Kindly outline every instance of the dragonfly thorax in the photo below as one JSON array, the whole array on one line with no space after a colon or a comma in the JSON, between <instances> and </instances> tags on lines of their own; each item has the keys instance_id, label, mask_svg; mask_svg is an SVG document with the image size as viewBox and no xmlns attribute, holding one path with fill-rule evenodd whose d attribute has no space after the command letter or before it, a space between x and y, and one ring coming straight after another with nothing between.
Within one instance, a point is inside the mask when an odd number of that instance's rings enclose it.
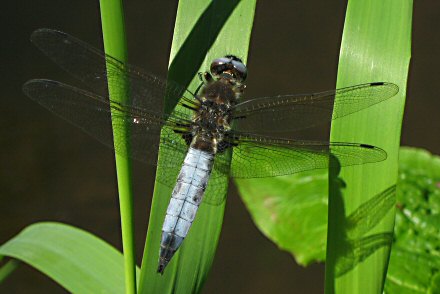
<instances>
[{"instance_id":1,"label":"dragonfly thorax","mask_svg":"<svg viewBox=\"0 0 440 294\"><path fill-rule=\"evenodd\" d=\"M219 78L221 79L209 81L203 88L198 98L201 103L200 107L193 120L192 132L193 138L191 145L196 148L215 153L217 152L217 145L222 142L227 132L231 130L231 126L233 106L236 105L237 98L241 96L243 86L234 84L231 80Z\"/></svg>"}]
</instances>

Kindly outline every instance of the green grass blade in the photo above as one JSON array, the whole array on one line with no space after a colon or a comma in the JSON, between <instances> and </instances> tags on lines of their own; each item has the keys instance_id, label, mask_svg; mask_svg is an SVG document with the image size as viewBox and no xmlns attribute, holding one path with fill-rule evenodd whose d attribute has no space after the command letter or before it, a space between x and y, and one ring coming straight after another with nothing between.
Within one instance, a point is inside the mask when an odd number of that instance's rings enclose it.
<instances>
[{"instance_id":1,"label":"green grass blade","mask_svg":"<svg viewBox=\"0 0 440 294\"><path fill-rule=\"evenodd\" d=\"M335 273L338 260L347 257L340 254L359 254L355 251L345 252L339 250L346 240L344 229L345 216L350 214L377 194L396 184L398 152L403 114L411 46L412 0L371 1L349 0L341 47L337 84L337 88L363 83L380 81L393 82L399 86L400 92L393 98L365 110L332 122L331 141L368 143L386 149L389 158L382 163L343 168L341 173L337 176L345 182L346 187L341 189L330 179L329 215L326 275L326 293L382 293L388 262L390 246L382 246L346 274L336 277ZM394 223L394 211L391 212L376 226L373 233L388 234L392 232Z\"/></svg>"},{"instance_id":2,"label":"green grass blade","mask_svg":"<svg viewBox=\"0 0 440 294\"><path fill-rule=\"evenodd\" d=\"M194 91L200 83L196 74L201 71L206 71L213 59L229 54L237 55L246 62L256 2L256 0L228 1L182 0L179 3L170 58L169 78ZM216 207L202 204L200 208L195 221L184 243L166 269L163 276L156 274L162 226L166 210L171 193L171 189L156 182L142 267L139 289L139 293L196 293L200 291L207 276L213 260L221 229L224 210L224 204ZM175 97L167 97L166 106L168 112L176 103ZM162 149L158 160L166 155ZM224 189L226 194L227 182L225 178ZM165 172L159 168L158 174Z\"/></svg>"},{"instance_id":3,"label":"green grass blade","mask_svg":"<svg viewBox=\"0 0 440 294\"><path fill-rule=\"evenodd\" d=\"M136 293L136 276L135 272L136 264L135 253L134 230L133 201L131 167L131 163L128 158L115 154L118 185L121 221L123 250L125 261L126 294L132 294ZM124 19L122 0L101 0L100 4L105 53L125 62L127 61L127 54ZM128 142L128 131L124 133L119 132L114 134L115 145L118 142ZM109 93L113 100L122 102L129 97L128 92L125 98L118 95L114 96L111 94L117 92L113 90L113 85L109 82ZM129 147L126 143L127 152L124 154L129 154ZM125 81L119 81L118 86L122 85ZM120 146L124 144L117 144Z\"/></svg>"},{"instance_id":4,"label":"green grass blade","mask_svg":"<svg viewBox=\"0 0 440 294\"><path fill-rule=\"evenodd\" d=\"M0 256L8 256L29 264L54 280L71 293L113 293L117 294L124 293L125 288L123 255L112 246L86 231L64 224L47 222L32 224L6 243L0 246Z\"/></svg>"},{"instance_id":5,"label":"green grass blade","mask_svg":"<svg viewBox=\"0 0 440 294\"><path fill-rule=\"evenodd\" d=\"M19 264L19 261L15 260L10 260L0 268L0 283L1 283L17 268ZM0 260L1 262L1 257Z\"/></svg>"}]
</instances>

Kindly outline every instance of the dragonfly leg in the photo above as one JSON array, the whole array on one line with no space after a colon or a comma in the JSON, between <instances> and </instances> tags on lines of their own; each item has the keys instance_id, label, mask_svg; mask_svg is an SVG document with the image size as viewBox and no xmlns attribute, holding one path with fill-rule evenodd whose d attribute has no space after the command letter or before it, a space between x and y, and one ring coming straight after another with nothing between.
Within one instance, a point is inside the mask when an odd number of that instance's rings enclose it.
<instances>
[{"instance_id":1,"label":"dragonfly leg","mask_svg":"<svg viewBox=\"0 0 440 294\"><path fill-rule=\"evenodd\" d=\"M210 73L206 72L199 72L198 75L199 79L201 82L197 89L196 88L195 95L193 96L197 97L197 95L200 89L205 85L209 83L213 80L213 78Z\"/></svg>"}]
</instances>

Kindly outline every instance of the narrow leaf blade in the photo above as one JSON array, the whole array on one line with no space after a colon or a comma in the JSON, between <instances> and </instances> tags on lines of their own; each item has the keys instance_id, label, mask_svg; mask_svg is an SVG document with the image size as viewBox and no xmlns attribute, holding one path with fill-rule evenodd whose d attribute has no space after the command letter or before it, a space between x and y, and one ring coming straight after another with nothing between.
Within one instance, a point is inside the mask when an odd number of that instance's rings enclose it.
<instances>
[{"instance_id":1,"label":"narrow leaf blade","mask_svg":"<svg viewBox=\"0 0 440 294\"><path fill-rule=\"evenodd\" d=\"M341 251L341 245L347 242L346 228L344 226L345 218L371 199L397 183L398 156L411 46L412 0L372 1L350 0L348 4L340 54L337 88L368 82L391 82L398 85L400 90L395 97L357 113L334 121L332 125L331 141L355 142L370 144L385 149L388 155L387 160L379 163L345 168L339 173L330 174L329 216L326 273L326 293L382 293L391 244L384 246L383 241L376 250L351 270L341 276L337 275L337 262L351 254L356 259L360 258L359 251L351 250ZM376 233L387 237L392 233L394 222L394 210L390 211L374 229L364 237L373 237ZM343 186L335 185L333 180L343 182Z\"/></svg>"},{"instance_id":2,"label":"narrow leaf blade","mask_svg":"<svg viewBox=\"0 0 440 294\"><path fill-rule=\"evenodd\" d=\"M200 83L197 73L208 70L212 60L230 54L234 54L246 62L255 7L255 0L229 1L181 0L179 4L170 58L169 79L189 88L193 93ZM195 220L184 243L167 267L163 276L156 273L157 269L162 226L172 189L160 184L157 180L155 188L143 261L139 293L199 293L206 279L213 260L222 224L225 204L214 206L201 204ZM176 104L178 97L167 97L165 110L170 111ZM227 179L224 180L223 194L227 192ZM167 154L161 150L159 159ZM159 168L157 174L165 172Z\"/></svg>"}]
</instances>

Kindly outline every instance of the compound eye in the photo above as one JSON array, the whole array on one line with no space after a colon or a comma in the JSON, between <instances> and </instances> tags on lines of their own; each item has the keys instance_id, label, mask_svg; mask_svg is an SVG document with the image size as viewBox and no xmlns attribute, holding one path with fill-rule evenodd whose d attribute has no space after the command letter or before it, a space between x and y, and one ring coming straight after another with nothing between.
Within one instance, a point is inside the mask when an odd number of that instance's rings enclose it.
<instances>
[{"instance_id":1,"label":"compound eye","mask_svg":"<svg viewBox=\"0 0 440 294\"><path fill-rule=\"evenodd\" d=\"M240 59L232 56L227 56L221 58L215 59L211 64L210 70L212 75L217 78L224 73L231 75L238 81L242 82L246 79L247 75L247 70L246 66L242 63Z\"/></svg>"},{"instance_id":2,"label":"compound eye","mask_svg":"<svg viewBox=\"0 0 440 294\"><path fill-rule=\"evenodd\" d=\"M230 67L229 64L232 61L228 58L222 57L224 58L219 58L214 60L211 64L210 70L212 75L217 78L225 71Z\"/></svg>"},{"instance_id":3,"label":"compound eye","mask_svg":"<svg viewBox=\"0 0 440 294\"><path fill-rule=\"evenodd\" d=\"M232 63L234 67L235 71L236 78L240 80L242 82L246 80L247 76L247 67L240 61L233 60Z\"/></svg>"}]
</instances>

